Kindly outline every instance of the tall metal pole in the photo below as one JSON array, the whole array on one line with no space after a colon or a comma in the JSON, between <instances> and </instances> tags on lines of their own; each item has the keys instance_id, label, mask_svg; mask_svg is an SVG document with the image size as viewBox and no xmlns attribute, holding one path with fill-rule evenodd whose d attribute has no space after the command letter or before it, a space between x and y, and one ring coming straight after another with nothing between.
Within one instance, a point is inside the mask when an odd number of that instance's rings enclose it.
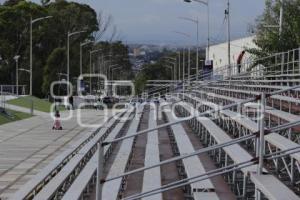
<instances>
[{"instance_id":1,"label":"tall metal pole","mask_svg":"<svg viewBox=\"0 0 300 200\"><path fill-rule=\"evenodd\" d=\"M18 91L19 90L18 85L19 85L18 78L18 58L16 58L16 94L18 95L19 94Z\"/></svg>"},{"instance_id":2,"label":"tall metal pole","mask_svg":"<svg viewBox=\"0 0 300 200\"><path fill-rule=\"evenodd\" d=\"M182 79L184 83L185 80L185 47L183 50L183 61L182 74Z\"/></svg>"},{"instance_id":3,"label":"tall metal pole","mask_svg":"<svg viewBox=\"0 0 300 200\"><path fill-rule=\"evenodd\" d=\"M118 69L123 68L121 67L122 66L118 67L112 69L112 74L111 74L112 76L112 80L116 80L114 78L114 73L113 72Z\"/></svg>"},{"instance_id":4,"label":"tall metal pole","mask_svg":"<svg viewBox=\"0 0 300 200\"><path fill-rule=\"evenodd\" d=\"M70 38L69 40L70 36L70 32L68 30L67 41L67 81L69 84L70 76L70 70L69 61L70 63L69 58L70 60L69 53L70 53L69 50L70 52L69 48Z\"/></svg>"},{"instance_id":5,"label":"tall metal pole","mask_svg":"<svg viewBox=\"0 0 300 200\"><path fill-rule=\"evenodd\" d=\"M67 81L69 84L70 78L70 38L71 36L85 32L87 31L79 31L70 33L68 30L67 39ZM67 88L68 94L69 96L69 87Z\"/></svg>"},{"instance_id":6,"label":"tall metal pole","mask_svg":"<svg viewBox=\"0 0 300 200\"><path fill-rule=\"evenodd\" d=\"M100 70L103 75L104 71L104 54L102 54L101 59L101 64L102 70Z\"/></svg>"},{"instance_id":7,"label":"tall metal pole","mask_svg":"<svg viewBox=\"0 0 300 200\"><path fill-rule=\"evenodd\" d=\"M258 174L261 175L263 170L263 160L265 147L264 149L265 140L264 142L265 124L264 120L265 118L265 110L266 98L265 93L263 93L261 94L260 109L260 116L259 121L260 119L259 128L260 132L259 153L259 161L258 170Z\"/></svg>"},{"instance_id":8,"label":"tall metal pole","mask_svg":"<svg viewBox=\"0 0 300 200\"><path fill-rule=\"evenodd\" d=\"M190 81L191 83L190 76L190 72L191 70L190 69L191 65L190 67L191 62L190 64L191 53L191 49L189 46L188 51L188 77L189 87L190 85Z\"/></svg>"},{"instance_id":9,"label":"tall metal pole","mask_svg":"<svg viewBox=\"0 0 300 200\"><path fill-rule=\"evenodd\" d=\"M102 186L101 181L103 174L104 158L104 150L103 146L99 143L98 144L98 158L97 175L96 192L96 200L101 200L102 198Z\"/></svg>"},{"instance_id":10,"label":"tall metal pole","mask_svg":"<svg viewBox=\"0 0 300 200\"><path fill-rule=\"evenodd\" d=\"M227 3L227 12L226 10L227 18L227 26L228 24L227 29L228 49L228 64L229 76L231 76L231 42L230 44L231 40L230 25L230 1L228 0Z\"/></svg>"},{"instance_id":11,"label":"tall metal pole","mask_svg":"<svg viewBox=\"0 0 300 200\"><path fill-rule=\"evenodd\" d=\"M83 72L82 67L83 67L82 64L83 66L82 55L82 47L84 46L80 45L80 75L82 75L82 70Z\"/></svg>"},{"instance_id":12,"label":"tall metal pole","mask_svg":"<svg viewBox=\"0 0 300 200\"><path fill-rule=\"evenodd\" d=\"M207 60L211 59L210 58L210 11L209 4L209 0L207 2L207 38L208 36L207 41Z\"/></svg>"},{"instance_id":13,"label":"tall metal pole","mask_svg":"<svg viewBox=\"0 0 300 200\"><path fill-rule=\"evenodd\" d=\"M180 82L181 78L181 53L179 49L178 56L178 60L179 58L178 65L178 79Z\"/></svg>"},{"instance_id":14,"label":"tall metal pole","mask_svg":"<svg viewBox=\"0 0 300 200\"><path fill-rule=\"evenodd\" d=\"M199 50L198 45L196 51L197 51L196 54L196 75L197 73L196 77L196 81L198 81L199 71Z\"/></svg>"},{"instance_id":15,"label":"tall metal pole","mask_svg":"<svg viewBox=\"0 0 300 200\"><path fill-rule=\"evenodd\" d=\"M92 55L97 52L102 51L102 49L100 49L96 50L90 51L90 71L89 69L90 73L89 83L90 81L89 85L90 83L90 95L92 92L92 76L91 78L92 72L92 67L93 69L92 62Z\"/></svg>"},{"instance_id":16,"label":"tall metal pole","mask_svg":"<svg viewBox=\"0 0 300 200\"><path fill-rule=\"evenodd\" d=\"M177 62L175 62L174 65L174 75L173 73L174 79L174 84L176 82L177 78L177 74L176 70L177 66Z\"/></svg>"},{"instance_id":17,"label":"tall metal pole","mask_svg":"<svg viewBox=\"0 0 300 200\"><path fill-rule=\"evenodd\" d=\"M199 55L199 19L197 18L198 19L193 19L185 17L181 17L179 18L185 20L190 21L196 24L196 37L197 35L196 48L196 74L198 74L199 63L198 61ZM181 34L189 37L189 35L184 33L176 32ZM190 71L189 69L188 77L190 78ZM198 80L198 75L196 76L196 80ZM190 56L189 58L189 66L190 64ZM189 48L189 52L190 54L190 50Z\"/></svg>"},{"instance_id":18,"label":"tall metal pole","mask_svg":"<svg viewBox=\"0 0 300 200\"><path fill-rule=\"evenodd\" d=\"M32 33L33 27L33 23L40 21L45 19L52 18L52 16L48 16L39 18L33 20L31 15L30 22L30 91L29 93L31 97L33 93L32 89L33 85L33 38Z\"/></svg>"},{"instance_id":19,"label":"tall metal pole","mask_svg":"<svg viewBox=\"0 0 300 200\"><path fill-rule=\"evenodd\" d=\"M32 50L33 46L32 43L33 43L32 39L33 41L32 36L32 27L33 25L32 18L31 16L30 27L30 91L29 93L31 97L33 93L32 90L33 72L32 74L33 70L33 59Z\"/></svg>"},{"instance_id":20,"label":"tall metal pole","mask_svg":"<svg viewBox=\"0 0 300 200\"><path fill-rule=\"evenodd\" d=\"M80 43L80 75L82 75L83 71L83 47L88 44L92 43L94 41L88 41L84 43Z\"/></svg>"},{"instance_id":21,"label":"tall metal pole","mask_svg":"<svg viewBox=\"0 0 300 200\"><path fill-rule=\"evenodd\" d=\"M284 13L283 6L283 0L280 0L280 15L279 30L279 35L281 36L282 35L283 25L283 11Z\"/></svg>"},{"instance_id":22,"label":"tall metal pole","mask_svg":"<svg viewBox=\"0 0 300 200\"><path fill-rule=\"evenodd\" d=\"M91 76L92 72L92 52L90 52L90 71L89 69L90 73L89 83L90 87L90 94L92 94L92 80Z\"/></svg>"}]
</instances>

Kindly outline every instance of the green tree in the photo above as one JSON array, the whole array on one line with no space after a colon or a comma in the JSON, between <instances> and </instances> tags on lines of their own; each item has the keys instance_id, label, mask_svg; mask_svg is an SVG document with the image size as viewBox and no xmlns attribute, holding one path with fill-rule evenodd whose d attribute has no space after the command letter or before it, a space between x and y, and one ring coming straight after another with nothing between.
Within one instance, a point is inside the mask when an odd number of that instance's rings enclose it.
<instances>
[{"instance_id":1,"label":"green tree","mask_svg":"<svg viewBox=\"0 0 300 200\"><path fill-rule=\"evenodd\" d=\"M43 92L46 94L49 92L51 84L53 81L57 81L59 76L59 73L63 73L66 65L66 49L64 48L56 48L49 56L47 60L46 65L44 69L44 76L42 88Z\"/></svg>"},{"instance_id":2,"label":"green tree","mask_svg":"<svg viewBox=\"0 0 300 200\"><path fill-rule=\"evenodd\" d=\"M136 75L135 82L134 80L136 90L136 94L140 94L141 93L145 90L146 86L148 80L171 80L172 76L172 72L171 74L170 69L167 68L162 61L160 61L154 64L148 64L144 65L142 71L141 71Z\"/></svg>"},{"instance_id":3,"label":"green tree","mask_svg":"<svg viewBox=\"0 0 300 200\"><path fill-rule=\"evenodd\" d=\"M19 0L10 0L0 7L0 53L2 60L0 63L0 84L14 84L15 76L15 64L13 58L16 55L21 55L20 66L29 69L29 35L30 19L33 19L50 15L54 17L34 24L33 29L33 78L34 82L33 87L33 94L39 96L43 96L42 90L43 80L43 74L46 75L44 71L48 57L55 48L64 48L66 45L67 33L85 29L85 33L72 37L70 45L70 49L71 61L70 65L71 77L79 75L79 50L79 42L88 38L92 39L91 34L98 30L98 26L97 15L93 9L87 5L72 2L68 2L64 0L58 0L52 3L43 6L30 2ZM22 72L20 75L20 84L24 84L29 85L29 75ZM65 65L62 69L66 69Z\"/></svg>"},{"instance_id":4,"label":"green tree","mask_svg":"<svg viewBox=\"0 0 300 200\"><path fill-rule=\"evenodd\" d=\"M19 61L21 67L25 68L29 68L29 24L31 16L36 17L45 16L46 12L45 8L33 3L24 1L7 1L4 6L0 6L0 54L2 59L0 71L0 84L14 84L15 76L15 62L12 58L16 55L20 55L21 57ZM20 83L24 83L29 85L29 79L28 74L24 75L21 72L20 76L21 80Z\"/></svg>"},{"instance_id":5,"label":"green tree","mask_svg":"<svg viewBox=\"0 0 300 200\"><path fill-rule=\"evenodd\" d=\"M124 45L121 41L116 41L111 43L107 42L99 42L95 45L94 49L101 49L101 57L99 53L99 56L94 56L93 58L93 62L97 62L99 57L102 60L102 55L105 56L105 60L103 61L107 61L105 67L109 66L110 65L117 64L120 69L119 71L123 73L118 73L118 76L113 77L116 79L122 80L126 80L133 79L133 75L131 65L129 58L128 46ZM89 73L89 67L90 66L86 65L84 70ZM88 58L88 53L87 51L85 57ZM102 67L104 67L99 63L96 64ZM114 56L109 56L107 55L112 55ZM106 69L103 70L107 70L107 67Z\"/></svg>"},{"instance_id":6,"label":"green tree","mask_svg":"<svg viewBox=\"0 0 300 200\"><path fill-rule=\"evenodd\" d=\"M279 25L280 13L281 1L277 0L276 1L268 0L266 2L266 7L263 15L259 17L253 31L256 33L256 38L254 41L258 48L254 49L247 50L254 54L258 57L263 57L274 53L279 52L287 51L291 49L298 48L300 43L300 14L299 16L300 8L300 0L294 0L282 1L284 10L283 21L283 28L280 36L278 28L271 28L267 25Z\"/></svg>"}]
</instances>

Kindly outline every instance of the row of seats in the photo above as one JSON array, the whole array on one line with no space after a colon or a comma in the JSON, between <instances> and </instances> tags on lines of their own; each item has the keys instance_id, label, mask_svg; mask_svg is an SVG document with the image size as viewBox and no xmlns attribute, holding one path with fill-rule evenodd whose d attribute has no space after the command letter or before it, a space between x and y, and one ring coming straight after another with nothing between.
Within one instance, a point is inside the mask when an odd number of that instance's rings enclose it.
<instances>
[{"instance_id":1,"label":"row of seats","mask_svg":"<svg viewBox=\"0 0 300 200\"><path fill-rule=\"evenodd\" d=\"M269 175L267 176L272 177L273 181L273 187L266 188L262 187L260 188L263 193L270 197L272 197L273 196L268 193L274 194L271 192L276 192L277 189L280 188L287 192L288 195L290 199L300 199L294 193L277 179L276 178ZM223 132L222 136L224 136L225 132L224 132L210 120L206 118L197 118L198 122L200 122L201 126L204 126L208 131L211 135L216 135L217 132L218 134L218 130L222 132ZM241 156L243 154L240 152L245 152L245 150L239 150L239 152L236 148L234 151L230 152L230 151L226 153L230 153L233 157L237 158ZM224 137L222 137L220 137L218 143L221 143L226 141ZM250 170L250 174L255 174L256 172L256 166L251 172ZM188 99L191 97L188 95L184 95L185 97L183 98ZM187 112L188 111L192 111L191 110L190 106L189 108L185 108ZM226 115L226 111L220 111L223 112L221 113ZM242 160L238 161L238 160L235 161L238 163L244 161ZM253 131L255 131L255 127L257 127L258 126L253 126ZM227 150L234 147L227 147L226 146ZM196 113L197 115L197 111L193 111L194 115ZM230 137L227 137L228 141L231 140ZM212 108L216 108L216 105L213 105ZM199 104L204 102L200 100ZM241 157L245 158L245 155ZM237 113L233 114L236 116ZM241 123L241 120L238 122ZM279 198L276 199L280 199L280 196ZM208 104L209 105L212 103ZM248 123L243 123L246 124Z\"/></svg>"},{"instance_id":2,"label":"row of seats","mask_svg":"<svg viewBox=\"0 0 300 200\"><path fill-rule=\"evenodd\" d=\"M171 125L171 130L175 139L176 145L178 149L180 155L184 155L189 154L194 152L195 150L186 132L181 124ZM195 200L198 199L203 199L212 200L219 199L217 194L216 194L214 186L209 178L205 180L200 182L190 184L192 194ZM190 178L201 175L206 173L206 171L201 161L198 156L194 156L182 160L183 166L186 174L188 178ZM164 112L169 122L176 122L176 120L171 112ZM169 109L167 105L164 109ZM202 198L205 196L207 198Z\"/></svg>"},{"instance_id":3,"label":"row of seats","mask_svg":"<svg viewBox=\"0 0 300 200\"><path fill-rule=\"evenodd\" d=\"M125 172L128 166L131 154L133 149L134 139L133 137L122 141L122 142L119 150L107 176L107 178L111 178L119 175ZM108 182L104 182L102 194L102 199L109 200L115 200L119 198L119 195L120 191L124 190L125 184L127 184L123 182L123 178L119 178ZM137 108L136 116L135 117L132 121L127 132L127 136L129 136L136 133L138 130L144 107L143 105L138 105Z\"/></svg>"},{"instance_id":4,"label":"row of seats","mask_svg":"<svg viewBox=\"0 0 300 200\"><path fill-rule=\"evenodd\" d=\"M78 155L78 152L87 151L87 146L91 148L95 146L95 138L106 137L111 130L111 129L117 121L116 119L124 114L124 110L111 117L105 122L106 125L99 128L95 130L92 130L88 133L82 138L75 143L67 150L60 155L56 158L42 170L33 178L22 187L9 199L13 200L26 199L31 199L37 195L39 191L53 179L56 175L60 173L60 172L74 157Z\"/></svg>"},{"instance_id":5,"label":"row of seats","mask_svg":"<svg viewBox=\"0 0 300 200\"><path fill-rule=\"evenodd\" d=\"M147 141L145 155L145 159L144 166L149 166L154 165L160 162L159 143L158 135L158 131L156 129L155 131L149 132L147 135ZM154 167L156 168L149 169L145 171L144 172L143 181L142 192L146 192L161 187L161 172L160 167ZM156 108L151 108L150 111L148 122L148 128L152 129L153 128L157 127L157 121ZM161 193L148 197L143 198L143 200L162 200L163 198Z\"/></svg>"},{"instance_id":6,"label":"row of seats","mask_svg":"<svg viewBox=\"0 0 300 200\"><path fill-rule=\"evenodd\" d=\"M118 133L119 133L124 123L118 123L108 135L108 137L105 135L110 126L104 128L100 130L98 134L86 145L69 161L55 177L50 180L47 184L34 198L36 200L40 200L51 199L55 196L60 195L59 190L61 189L65 191L69 189L67 188L72 184L70 179L76 179L79 174L81 170L80 169L84 168L88 161L88 157L92 158L96 151L98 142L104 140L104 138L110 138L113 134L113 138ZM123 118L127 119L130 115L132 113L128 110ZM104 150L108 151L108 147Z\"/></svg>"}]
</instances>

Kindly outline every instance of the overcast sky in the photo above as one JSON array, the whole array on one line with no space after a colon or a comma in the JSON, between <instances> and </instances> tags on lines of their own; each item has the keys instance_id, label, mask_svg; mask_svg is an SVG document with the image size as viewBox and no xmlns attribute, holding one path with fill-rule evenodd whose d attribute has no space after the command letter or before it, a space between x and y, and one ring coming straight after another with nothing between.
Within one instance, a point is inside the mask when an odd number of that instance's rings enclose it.
<instances>
[{"instance_id":1,"label":"overcast sky","mask_svg":"<svg viewBox=\"0 0 300 200\"><path fill-rule=\"evenodd\" d=\"M180 19L179 17L199 18L200 26L200 43L205 44L207 36L207 14L205 6L196 2L190 3L186 3L181 0L73 0L75 1L88 4L97 11L102 11L107 15L112 15L116 26L121 34L123 40L130 43L152 43L185 44L196 43L196 27L194 23ZM256 18L263 13L265 0L230 0L231 4L231 29L233 39L250 35L248 31L249 24L254 24ZM226 24L224 24L224 11L226 7L227 0L210 0L211 32L212 43L226 40ZM185 32L191 35L191 39L186 38L172 31L178 31Z\"/></svg>"}]
</instances>

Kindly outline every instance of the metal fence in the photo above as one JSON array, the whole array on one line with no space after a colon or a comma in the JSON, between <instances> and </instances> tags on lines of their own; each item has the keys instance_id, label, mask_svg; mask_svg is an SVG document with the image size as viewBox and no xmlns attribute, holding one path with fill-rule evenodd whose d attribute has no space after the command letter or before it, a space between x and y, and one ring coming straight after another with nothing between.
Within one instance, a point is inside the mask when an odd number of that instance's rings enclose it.
<instances>
[{"instance_id":1,"label":"metal fence","mask_svg":"<svg viewBox=\"0 0 300 200\"><path fill-rule=\"evenodd\" d=\"M255 59L252 56L239 65L237 64L233 64L229 66L227 65L220 68L214 70L214 75L218 75L224 78L228 78L231 76L242 74L247 74L253 78L257 78L262 77L268 75L284 76L285 75L296 75L300 73L300 48L290 50L286 52L282 52L276 53L266 57Z\"/></svg>"},{"instance_id":2,"label":"metal fence","mask_svg":"<svg viewBox=\"0 0 300 200\"><path fill-rule=\"evenodd\" d=\"M0 95L26 95L26 85L17 85L19 86L13 85L0 85Z\"/></svg>"}]
</instances>

